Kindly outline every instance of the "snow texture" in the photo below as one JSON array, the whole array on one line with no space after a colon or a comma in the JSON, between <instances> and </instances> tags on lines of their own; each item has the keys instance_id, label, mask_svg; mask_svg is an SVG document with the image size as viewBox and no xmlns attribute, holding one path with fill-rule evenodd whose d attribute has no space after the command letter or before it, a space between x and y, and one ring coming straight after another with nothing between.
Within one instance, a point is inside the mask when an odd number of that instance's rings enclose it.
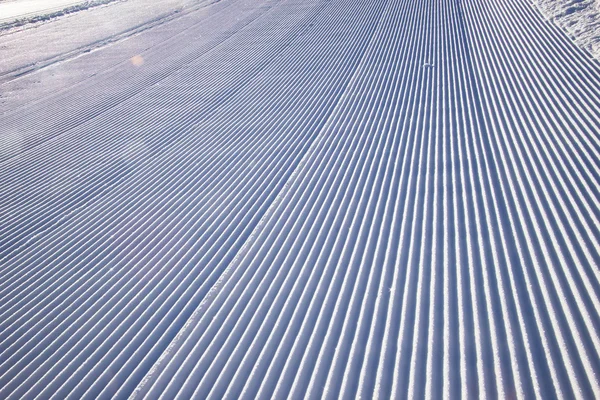
<instances>
[{"instance_id":1,"label":"snow texture","mask_svg":"<svg viewBox=\"0 0 600 400\"><path fill-rule=\"evenodd\" d=\"M535 0L535 3L545 17L551 20L566 31L570 37L574 39L577 44L592 54L596 59L600 60L600 2L597 0Z\"/></svg>"},{"instance_id":2,"label":"snow texture","mask_svg":"<svg viewBox=\"0 0 600 400\"><path fill-rule=\"evenodd\" d=\"M211 398L445 398L600 399L600 65L540 13L529 0L226 0L197 2L155 16L125 19L129 0L0 35L3 71L0 92L5 101L0 120L0 399ZM82 36L57 49L43 40L47 36L80 31ZM89 24L111 17L119 27L82 30L84 13ZM14 41L33 54L20 55Z\"/></svg>"},{"instance_id":3,"label":"snow texture","mask_svg":"<svg viewBox=\"0 0 600 400\"><path fill-rule=\"evenodd\" d=\"M22 1L17 0L9 2L0 3L0 29L4 30L29 24L48 20L102 5L107 4L115 0L111 0L63 1Z\"/></svg>"}]
</instances>

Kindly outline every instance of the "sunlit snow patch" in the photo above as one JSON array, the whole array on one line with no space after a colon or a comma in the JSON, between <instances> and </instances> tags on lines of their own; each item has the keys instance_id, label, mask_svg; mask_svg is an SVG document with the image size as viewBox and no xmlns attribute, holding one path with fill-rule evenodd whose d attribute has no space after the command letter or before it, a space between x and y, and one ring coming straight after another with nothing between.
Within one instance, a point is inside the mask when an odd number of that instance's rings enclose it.
<instances>
[{"instance_id":1,"label":"sunlit snow patch","mask_svg":"<svg viewBox=\"0 0 600 400\"><path fill-rule=\"evenodd\" d=\"M75 12L99 5L105 4L117 0L11 0L4 2L0 2L0 28L17 26L32 22L36 22Z\"/></svg>"}]
</instances>

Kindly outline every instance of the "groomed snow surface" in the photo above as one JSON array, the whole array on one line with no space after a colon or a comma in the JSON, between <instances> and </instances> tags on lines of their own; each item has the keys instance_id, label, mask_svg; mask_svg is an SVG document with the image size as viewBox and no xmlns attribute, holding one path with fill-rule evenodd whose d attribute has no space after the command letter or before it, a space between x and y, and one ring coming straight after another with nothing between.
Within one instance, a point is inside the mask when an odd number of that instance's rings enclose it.
<instances>
[{"instance_id":1,"label":"groomed snow surface","mask_svg":"<svg viewBox=\"0 0 600 400\"><path fill-rule=\"evenodd\" d=\"M281 398L286 397L591 399L600 397L600 66L525 0L222 0L201 2L153 20L139 19L139 30L112 29L109 41L81 31L82 41L58 48L49 47L39 60L12 58L3 70L0 94L6 98L0 120L0 398ZM29 29L0 37L0 46L9 46L34 31ZM118 2L101 10L120 10L126 2Z\"/></svg>"}]
</instances>

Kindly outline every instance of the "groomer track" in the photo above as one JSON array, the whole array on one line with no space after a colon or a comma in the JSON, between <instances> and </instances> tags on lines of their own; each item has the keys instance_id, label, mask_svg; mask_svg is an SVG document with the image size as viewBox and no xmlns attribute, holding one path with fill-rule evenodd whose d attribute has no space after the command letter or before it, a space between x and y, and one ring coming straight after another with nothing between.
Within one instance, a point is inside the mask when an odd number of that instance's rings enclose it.
<instances>
[{"instance_id":1,"label":"groomer track","mask_svg":"<svg viewBox=\"0 0 600 400\"><path fill-rule=\"evenodd\" d=\"M374 397L385 398L600 398L600 66L524 0L224 0L191 10L171 22L162 39L137 56L43 98L22 105L0 116L0 399L39 398L269 398Z\"/></svg>"}]
</instances>

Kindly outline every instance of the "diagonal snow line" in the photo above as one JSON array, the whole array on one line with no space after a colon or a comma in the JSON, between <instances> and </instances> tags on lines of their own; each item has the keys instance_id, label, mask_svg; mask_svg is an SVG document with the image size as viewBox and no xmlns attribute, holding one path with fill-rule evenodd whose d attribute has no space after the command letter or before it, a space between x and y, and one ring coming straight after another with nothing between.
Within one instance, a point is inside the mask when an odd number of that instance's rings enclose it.
<instances>
[{"instance_id":1,"label":"diagonal snow line","mask_svg":"<svg viewBox=\"0 0 600 400\"><path fill-rule=\"evenodd\" d=\"M327 134L335 118L336 114L340 112L341 108L344 104L344 100L356 80L360 76L361 66L365 59L365 53L363 55L361 63L356 69L352 77L349 81L339 99L336 106L332 111L327 121L321 129L308 149L282 188L280 192L261 218L252 232L246 240L230 264L222 273L200 304L187 321L178 334L172 341L149 372L146 377L138 386L136 392L147 384L154 371L160 368L160 365L165 362L174 349L188 335L188 330L193 328L195 321L199 320L223 287L239 263L245 255L258 234L262 230L269 219L283 200L296 180L309 159L316 153L323 141L327 138ZM131 397L134 398L137 394L134 392Z\"/></svg>"},{"instance_id":2,"label":"diagonal snow line","mask_svg":"<svg viewBox=\"0 0 600 400\"><path fill-rule=\"evenodd\" d=\"M328 134L330 134L330 129L342 107L347 94L351 91L353 85L360 75L362 64L367 57L363 54L363 60L357 68L338 101L337 105L332 111L326 122L313 142L304 155L276 198L266 212L239 251L237 255L231 263L230 267L233 268L238 264L245 255L258 234L264 227L266 223L290 191L294 184L299 178L300 174L310 158L314 156L322 143L326 140ZM371 35L375 36L376 32Z\"/></svg>"},{"instance_id":3,"label":"diagonal snow line","mask_svg":"<svg viewBox=\"0 0 600 400\"><path fill-rule=\"evenodd\" d=\"M277 249L277 245L270 245L271 250L277 250L278 254L278 257L281 252L281 249ZM303 216L299 216L296 220L301 220L305 221L301 224L305 227L306 223ZM317 159L330 159L328 158L330 157L327 156L323 157L317 157ZM268 330L268 325L265 326L265 322L261 323L261 324L263 328L267 328ZM280 265L278 264L282 261L274 261L275 265ZM256 388L257 384L255 381L252 386ZM286 215L289 215L289 210L285 210ZM255 375L254 372L254 368L251 374L251 375ZM331 154L331 152L325 152L327 153L322 153L325 154ZM253 260L256 260L257 255L255 255ZM263 353L266 348L263 348L263 352L261 352L261 356ZM236 372L236 376L240 375L239 374L239 369L237 374ZM255 368L258 367L258 361L255 367ZM324 186L325 188L329 185L325 184ZM290 237L290 233L285 236ZM246 386L242 391L246 390ZM289 205L285 208L287 209L290 205L288 204ZM287 305L289 300L286 300ZM219 379L223 378L224 379L221 375ZM293 285L296 287L297 283ZM295 242L297 242L297 239L295 239ZM262 249L265 246L261 246ZM251 318L254 320L255 318L256 317ZM280 325L277 322L276 325ZM291 199L292 203L293 205L293 199L292 201ZM303 180L305 179L307 178L303 178ZM271 335L268 336L271 337ZM247 382L250 383L250 381ZM297 193L297 188L296 191ZM270 371L270 366L269 369Z\"/></svg>"}]
</instances>

